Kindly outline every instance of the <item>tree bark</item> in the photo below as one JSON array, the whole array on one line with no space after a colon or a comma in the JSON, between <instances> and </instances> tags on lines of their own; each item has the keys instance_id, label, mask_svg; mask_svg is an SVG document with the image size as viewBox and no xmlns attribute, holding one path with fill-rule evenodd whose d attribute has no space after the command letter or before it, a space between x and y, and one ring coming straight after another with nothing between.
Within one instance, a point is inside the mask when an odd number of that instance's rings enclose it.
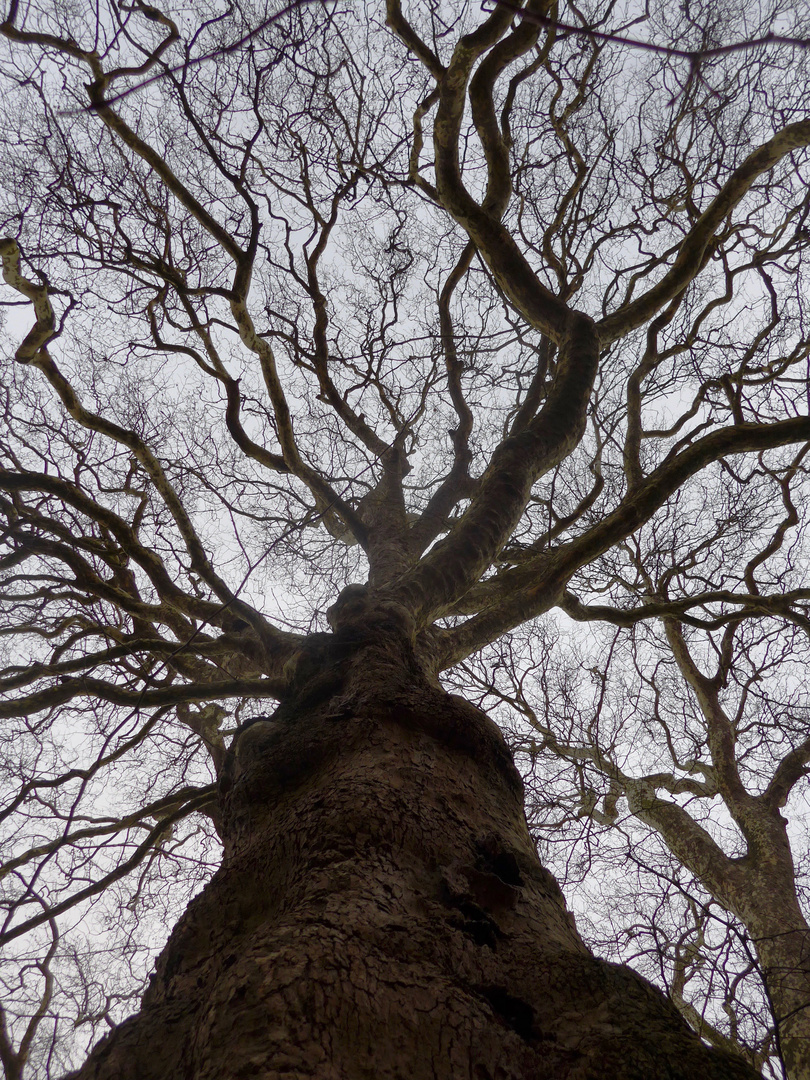
<instances>
[{"instance_id":1,"label":"tree bark","mask_svg":"<svg viewBox=\"0 0 810 1080\"><path fill-rule=\"evenodd\" d=\"M750 893L739 905L757 952L764 982L777 1025L780 1052L788 1080L810 1080L810 930L798 904L794 887L789 887L776 875L770 878L761 873L753 883Z\"/></svg>"},{"instance_id":2,"label":"tree bark","mask_svg":"<svg viewBox=\"0 0 810 1080\"><path fill-rule=\"evenodd\" d=\"M749 797L749 814L744 822L748 852L743 858L729 858L680 805L641 791L629 793L629 806L636 816L656 830L681 864L699 879L706 890L726 909L743 923L756 949L762 980L773 1011L779 1043L779 1051L788 1080L810 1080L810 930L797 899L795 870L784 817L762 795Z\"/></svg>"},{"instance_id":3,"label":"tree bark","mask_svg":"<svg viewBox=\"0 0 810 1080\"><path fill-rule=\"evenodd\" d=\"M586 1078L748 1080L758 1075L742 1061L704 1046L659 991L627 969L595 959L581 942L558 887L538 859L523 813L522 784L497 726L473 706L443 692L421 668L401 628L379 624L360 642L354 634L322 635L296 670L297 691L270 719L252 724L238 739L222 778L223 865L176 925L139 1012L101 1042L75 1077L84 1080L233 1080L250 1077L373 1080L582 1080Z\"/></svg>"}]
</instances>

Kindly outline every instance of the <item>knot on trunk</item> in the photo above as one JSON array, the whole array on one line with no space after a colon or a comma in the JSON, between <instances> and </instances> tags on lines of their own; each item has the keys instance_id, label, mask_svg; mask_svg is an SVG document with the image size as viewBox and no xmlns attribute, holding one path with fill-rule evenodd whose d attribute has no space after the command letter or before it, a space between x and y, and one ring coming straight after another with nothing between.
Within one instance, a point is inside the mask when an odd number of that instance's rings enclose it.
<instances>
[{"instance_id":1,"label":"knot on trunk","mask_svg":"<svg viewBox=\"0 0 810 1080\"><path fill-rule=\"evenodd\" d=\"M350 584L343 589L335 602L327 611L327 619L333 631L343 637L350 637L354 640L377 639L380 635L404 637L412 644L415 634L415 622L412 614L404 605L394 600L380 599L368 586L361 584Z\"/></svg>"}]
</instances>

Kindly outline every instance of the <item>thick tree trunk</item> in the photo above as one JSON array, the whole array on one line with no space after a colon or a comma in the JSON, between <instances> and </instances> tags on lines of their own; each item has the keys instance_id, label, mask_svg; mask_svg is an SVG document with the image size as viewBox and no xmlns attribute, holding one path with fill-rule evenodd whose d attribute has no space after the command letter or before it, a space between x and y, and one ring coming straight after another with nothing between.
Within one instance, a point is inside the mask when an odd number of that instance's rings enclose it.
<instances>
[{"instance_id":1,"label":"thick tree trunk","mask_svg":"<svg viewBox=\"0 0 810 1080\"><path fill-rule=\"evenodd\" d=\"M629 970L593 959L579 938L557 885L540 864L524 820L521 781L496 726L471 705L444 693L422 673L403 637L375 631L375 644L356 645L349 659L321 654L318 675L302 666L304 690L269 721L256 723L240 736L223 800L224 863L208 887L192 902L161 955L141 1011L99 1044L77 1076L84 1080L235 1080L241 1078L368 1080L584 1080L588 1078L749 1080L756 1075L746 1064L705 1047L661 994Z\"/></svg>"}]
</instances>

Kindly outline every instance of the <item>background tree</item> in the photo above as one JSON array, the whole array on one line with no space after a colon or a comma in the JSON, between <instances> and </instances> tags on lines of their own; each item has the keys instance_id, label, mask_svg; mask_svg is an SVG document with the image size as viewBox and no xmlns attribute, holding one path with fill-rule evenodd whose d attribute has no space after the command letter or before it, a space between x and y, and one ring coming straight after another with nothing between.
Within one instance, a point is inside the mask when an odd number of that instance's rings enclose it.
<instances>
[{"instance_id":1,"label":"background tree","mask_svg":"<svg viewBox=\"0 0 810 1080\"><path fill-rule=\"evenodd\" d=\"M10 4L4 23L3 258L14 357L4 376L3 470L5 630L3 942L12 965L0 1053L7 1075L58 1073L76 1051L70 1034L117 1023L133 992L103 958L109 949L142 977L144 947L196 892L162 953L140 1013L94 1051L81 1076L257 1075L524 1076L747 1076L778 1050L791 1077L810 1076L806 931L782 809L806 769L805 702L797 671L807 619L799 533L809 425L804 279L808 243L803 25L791 6L644 5L474 10L238 6L159 9L137 2L86 11ZM574 768L532 774L531 821L570 840L560 814L610 827L634 819L655 830L693 879L643 929L669 957L674 1001L717 1050L707 1050L643 980L588 955L524 825L521 785L499 732L477 709L439 688L445 682L518 706L534 731L517 748ZM717 942L717 905L731 914L776 1013L775 1039L745 1033L737 954ZM590 666L591 694L582 693L582 645L557 647L541 619L552 610L618 627ZM713 949L733 1024L722 1030L689 996ZM626 51L610 39L633 31L661 49ZM711 49L777 32L766 48ZM718 795L735 825L709 815ZM88 911L98 939L81 940Z\"/></svg>"}]
</instances>

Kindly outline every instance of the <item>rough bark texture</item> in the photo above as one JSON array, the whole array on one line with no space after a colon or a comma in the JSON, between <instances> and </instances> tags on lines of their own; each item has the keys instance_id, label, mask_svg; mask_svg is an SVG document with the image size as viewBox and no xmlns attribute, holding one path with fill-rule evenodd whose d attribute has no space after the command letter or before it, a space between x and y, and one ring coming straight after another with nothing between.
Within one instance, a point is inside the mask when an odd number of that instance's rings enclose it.
<instances>
[{"instance_id":1,"label":"rough bark texture","mask_svg":"<svg viewBox=\"0 0 810 1080\"><path fill-rule=\"evenodd\" d=\"M779 1030L779 1047L788 1077L792 1080L810 1080L810 949L808 928L796 901L795 892L777 888L782 882L776 882L773 891L763 887L749 903L746 924L756 947L765 983Z\"/></svg>"},{"instance_id":2,"label":"rough bark texture","mask_svg":"<svg viewBox=\"0 0 810 1080\"><path fill-rule=\"evenodd\" d=\"M101 1042L77 1075L82 1080L234 1080L244 1078L491 1080L599 1078L749 1080L757 1075L742 1062L705 1047L661 994L629 970L593 959L579 938L557 885L538 860L523 814L521 782L496 725L471 705L440 690L420 669L401 629L382 620L362 642L353 631L340 631L298 662L298 693L270 719L253 724L238 739L223 785L224 863L208 887L194 900L165 947L141 1012Z\"/></svg>"}]
</instances>

